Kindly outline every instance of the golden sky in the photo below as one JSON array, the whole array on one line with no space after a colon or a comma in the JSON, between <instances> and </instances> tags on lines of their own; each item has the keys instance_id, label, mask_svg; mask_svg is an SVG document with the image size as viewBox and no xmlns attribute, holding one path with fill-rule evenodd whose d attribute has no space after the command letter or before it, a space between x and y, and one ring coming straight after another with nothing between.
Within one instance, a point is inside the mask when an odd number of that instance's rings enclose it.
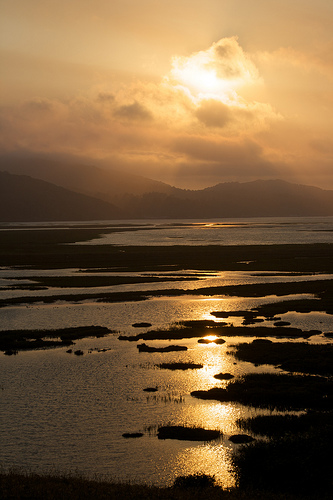
<instances>
[{"instance_id":1,"label":"golden sky","mask_svg":"<svg viewBox=\"0 0 333 500\"><path fill-rule=\"evenodd\" d=\"M333 0L223 0L1 0L1 151L23 151L67 155L167 182L178 187L201 188L221 182L276 178L333 189Z\"/></svg>"}]
</instances>

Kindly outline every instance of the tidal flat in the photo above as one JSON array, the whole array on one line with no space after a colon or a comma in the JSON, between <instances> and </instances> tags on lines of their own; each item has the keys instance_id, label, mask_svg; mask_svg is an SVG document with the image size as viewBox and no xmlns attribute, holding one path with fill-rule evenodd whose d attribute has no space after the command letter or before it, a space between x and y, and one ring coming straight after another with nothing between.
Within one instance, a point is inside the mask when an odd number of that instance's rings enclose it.
<instances>
[{"instance_id":1,"label":"tidal flat","mask_svg":"<svg viewBox=\"0 0 333 500\"><path fill-rule=\"evenodd\" d=\"M86 268L111 270L115 269L143 271L155 269L164 270L168 269L220 270L279 271L297 273L333 273L332 245L328 243L265 245L236 245L224 246L220 244L207 246L161 246L157 248L153 246L78 245L74 243L88 241L94 238L101 238L103 234L121 230L104 226L93 228L76 227L62 228L9 228L5 226L1 228L1 243L0 254L2 266L15 266L39 269Z\"/></svg>"},{"instance_id":2,"label":"tidal flat","mask_svg":"<svg viewBox=\"0 0 333 500\"><path fill-rule=\"evenodd\" d=\"M171 485L176 478L204 474L216 477L217 483L233 495L269 489L269 483L259 484L259 475L246 476L249 463L255 456L260 469L259 455L246 450L258 450L263 444L254 427L244 427L244 421L261 417L287 419L295 414L315 412L316 417L295 421L285 433L283 445L271 435L265 445L265 456L270 457L272 468L282 460L274 449L288 450L288 467L300 460L292 451L296 441L305 438L308 447L316 439L315 449L320 453L318 428L327 429L332 410L332 336L333 245L325 243L266 245L145 246L79 245L116 230L136 232L135 227L111 228L107 225L79 227L1 228L0 350L17 356L0 356L4 368L1 382L6 432L2 467L15 466L48 472L50 464L59 471L72 470L73 458L76 468L83 473L158 485ZM154 439L145 429L153 427L200 428L221 433L220 443ZM318 488L318 498L323 498L327 484L312 463L302 465L302 471L313 470L311 495ZM256 440L248 444L233 444L229 438L245 430ZM296 489L285 481L281 494L299 496ZM158 397L146 396L146 387L158 390ZM139 352L141 341L149 341L148 350ZM272 488L281 469L276 466L276 475L270 476ZM141 437L137 439L123 439L123 434ZM72 352L85 355L68 356L68 345ZM318 433L313 434L314 418ZM33 408L24 402L35 402Z\"/></svg>"}]
</instances>

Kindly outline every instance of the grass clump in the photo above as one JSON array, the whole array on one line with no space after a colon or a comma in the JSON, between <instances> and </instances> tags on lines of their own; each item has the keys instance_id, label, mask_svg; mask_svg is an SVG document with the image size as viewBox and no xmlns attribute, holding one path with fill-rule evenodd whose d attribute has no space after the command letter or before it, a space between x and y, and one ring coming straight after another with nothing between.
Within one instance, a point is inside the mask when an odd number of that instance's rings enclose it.
<instances>
[{"instance_id":1,"label":"grass clump","mask_svg":"<svg viewBox=\"0 0 333 500\"><path fill-rule=\"evenodd\" d=\"M200 489L214 488L217 486L215 478L216 477L201 473L185 476L180 476L175 479L173 486L173 488L184 489L196 489L202 490Z\"/></svg>"},{"instance_id":2,"label":"grass clump","mask_svg":"<svg viewBox=\"0 0 333 500\"><path fill-rule=\"evenodd\" d=\"M275 438L282 437L291 434L303 434L308 432L313 428L317 428L323 426L333 426L333 416L332 412L322 412L310 411L306 413L298 415L293 414L279 415L262 415L247 419L239 419L235 422L241 429L249 431L255 434Z\"/></svg>"},{"instance_id":3,"label":"grass clump","mask_svg":"<svg viewBox=\"0 0 333 500\"><path fill-rule=\"evenodd\" d=\"M49 330L14 330L0 331L0 350L13 354L18 351L67 346L74 344L74 340L90 337L103 337L113 332L105 327L92 325L92 326L73 327L69 328Z\"/></svg>"},{"instance_id":4,"label":"grass clump","mask_svg":"<svg viewBox=\"0 0 333 500\"><path fill-rule=\"evenodd\" d=\"M136 438L143 437L144 435L143 433L139 432L135 432L131 433L124 433L123 432L122 437L127 438Z\"/></svg>"},{"instance_id":5,"label":"grass clump","mask_svg":"<svg viewBox=\"0 0 333 500\"><path fill-rule=\"evenodd\" d=\"M226 341L222 338L211 339L207 338L203 338L198 340L198 343L203 344L220 344L220 345L225 343Z\"/></svg>"},{"instance_id":6,"label":"grass clump","mask_svg":"<svg viewBox=\"0 0 333 500\"><path fill-rule=\"evenodd\" d=\"M171 345L163 347L157 347L149 346L144 343L136 345L140 353L141 352L158 352L162 353L164 352L183 351L187 351L187 346Z\"/></svg>"},{"instance_id":7,"label":"grass clump","mask_svg":"<svg viewBox=\"0 0 333 500\"><path fill-rule=\"evenodd\" d=\"M200 369L204 366L204 365L191 362L171 362L169 363L164 363L156 364L155 366L161 369L176 370Z\"/></svg>"},{"instance_id":8,"label":"grass clump","mask_svg":"<svg viewBox=\"0 0 333 500\"><path fill-rule=\"evenodd\" d=\"M232 353L238 360L250 362L257 364L271 364L277 366L287 371L299 372L311 374L326 375L333 375L333 345L310 344L304 343L290 343L286 342L276 343L253 342L251 343L244 343L236 345L236 351Z\"/></svg>"},{"instance_id":9,"label":"grass clump","mask_svg":"<svg viewBox=\"0 0 333 500\"><path fill-rule=\"evenodd\" d=\"M192 391L191 395L200 399L217 400L223 402L235 401L249 406L285 410L298 410L311 408L313 409L330 410L333 406L333 380L314 376L309 376L263 373L265 374L249 374L240 379L230 382L226 388L215 387L206 391Z\"/></svg>"},{"instance_id":10,"label":"grass clump","mask_svg":"<svg viewBox=\"0 0 333 500\"><path fill-rule=\"evenodd\" d=\"M234 375L233 375L229 373L220 373L215 375L214 374L214 378L220 380L230 380L234 378Z\"/></svg>"},{"instance_id":11,"label":"grass clump","mask_svg":"<svg viewBox=\"0 0 333 500\"><path fill-rule=\"evenodd\" d=\"M215 430L208 430L203 428L197 427L175 426L162 426L158 428L157 439L175 439L179 440L200 441L208 441L216 439L222 435L221 431Z\"/></svg>"},{"instance_id":12,"label":"grass clump","mask_svg":"<svg viewBox=\"0 0 333 500\"><path fill-rule=\"evenodd\" d=\"M255 439L251 436L244 434L234 434L236 435L231 435L228 440L235 444L246 444L251 442Z\"/></svg>"}]
</instances>

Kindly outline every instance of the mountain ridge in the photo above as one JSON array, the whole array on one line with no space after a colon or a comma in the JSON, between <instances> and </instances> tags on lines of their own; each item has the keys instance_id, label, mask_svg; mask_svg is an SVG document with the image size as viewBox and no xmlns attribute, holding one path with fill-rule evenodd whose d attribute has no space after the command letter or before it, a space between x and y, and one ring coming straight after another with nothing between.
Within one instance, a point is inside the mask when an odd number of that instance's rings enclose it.
<instances>
[{"instance_id":1,"label":"mountain ridge","mask_svg":"<svg viewBox=\"0 0 333 500\"><path fill-rule=\"evenodd\" d=\"M5 172L0 172L0 222L32 222L55 221L73 221L111 219L117 219L124 218L125 214L118 208L106 202L78 193L74 192L39 179L35 179L29 176L12 174Z\"/></svg>"},{"instance_id":2,"label":"mountain ridge","mask_svg":"<svg viewBox=\"0 0 333 500\"><path fill-rule=\"evenodd\" d=\"M189 218L193 219L208 218L243 217L333 216L333 191L289 182L281 179L221 183L199 190L187 190L176 188L164 183L139 176L134 176L117 171L105 171L101 168L85 165L56 162L31 158L27 160L0 162L0 170L8 167L7 177L1 176L1 186L0 219L4 221L25 220L29 221L46 220L47 216L54 220L58 216L62 220L98 220L161 218L166 219ZM58 184L35 177L32 174L54 179ZM29 175L15 174L13 170L24 171ZM75 189L68 188L73 185Z\"/></svg>"},{"instance_id":3,"label":"mountain ridge","mask_svg":"<svg viewBox=\"0 0 333 500\"><path fill-rule=\"evenodd\" d=\"M28 175L65 188L74 191L101 199L112 203L115 197L118 199L122 196L128 194L134 194L138 196L147 192L160 192L171 193L179 190L178 189L160 181L153 180L139 175L130 174L118 171L114 169L107 170L103 168L76 161L62 160L56 160L51 158L40 156L34 156L22 157L8 154L10 155L0 155L0 170L19 175Z\"/></svg>"}]
</instances>

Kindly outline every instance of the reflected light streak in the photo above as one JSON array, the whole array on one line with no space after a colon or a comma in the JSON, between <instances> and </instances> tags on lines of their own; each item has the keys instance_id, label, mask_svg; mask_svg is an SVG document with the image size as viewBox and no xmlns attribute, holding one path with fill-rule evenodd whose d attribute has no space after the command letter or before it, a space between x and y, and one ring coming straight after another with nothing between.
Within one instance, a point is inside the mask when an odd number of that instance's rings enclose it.
<instances>
[{"instance_id":1,"label":"reflected light streak","mask_svg":"<svg viewBox=\"0 0 333 500\"><path fill-rule=\"evenodd\" d=\"M220 338L216 335L205 335L207 336L203 337L204 339L213 341L217 339L218 338Z\"/></svg>"},{"instance_id":2,"label":"reflected light streak","mask_svg":"<svg viewBox=\"0 0 333 500\"><path fill-rule=\"evenodd\" d=\"M206 445L194 447L190 447L184 450L177 455L172 472L176 476L202 473L214 476L218 483L225 488L229 488L235 486L235 480L231 458L231 450L225 448L222 444L218 445L206 444Z\"/></svg>"},{"instance_id":3,"label":"reflected light streak","mask_svg":"<svg viewBox=\"0 0 333 500\"><path fill-rule=\"evenodd\" d=\"M179 451L175 459L171 473L175 477L182 475L201 473L215 476L216 481L226 488L229 488L235 485L235 471L232 461L232 453L234 446L228 439L230 435L240 433L235 423L236 419L250 417L255 415L255 410L238 404L226 403L211 401L193 400L193 404L187 407L183 407L184 412L182 416L183 420L183 424L201 427L208 429L218 429L223 433L223 437L209 443L199 444L190 443L186 449Z\"/></svg>"}]
</instances>

